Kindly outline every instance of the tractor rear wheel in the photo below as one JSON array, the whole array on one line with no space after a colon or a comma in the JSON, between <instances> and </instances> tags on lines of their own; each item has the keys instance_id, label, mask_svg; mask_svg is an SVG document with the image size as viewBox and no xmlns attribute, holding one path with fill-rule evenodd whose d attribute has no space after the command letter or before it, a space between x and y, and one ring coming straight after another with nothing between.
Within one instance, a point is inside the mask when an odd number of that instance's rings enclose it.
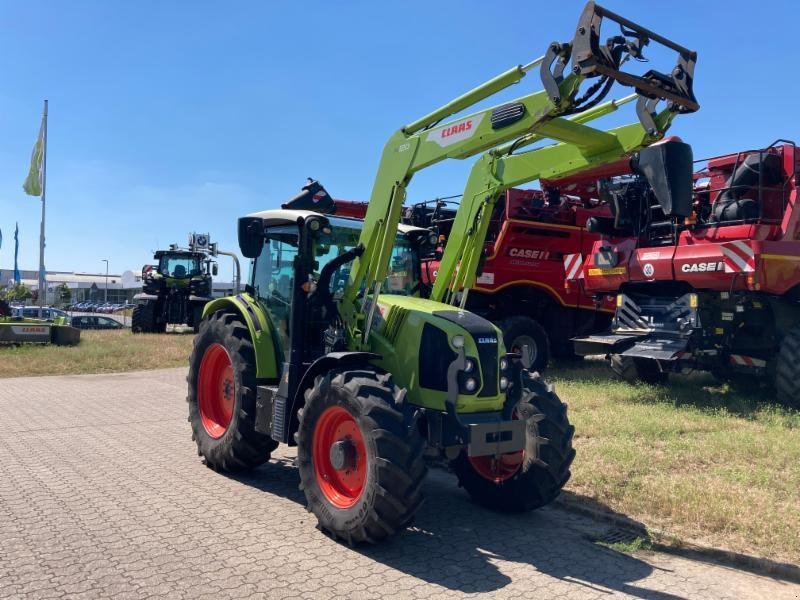
<instances>
[{"instance_id":1,"label":"tractor rear wheel","mask_svg":"<svg viewBox=\"0 0 800 600\"><path fill-rule=\"evenodd\" d=\"M155 312L155 302L147 301L141 304L137 304L132 311L132 333L156 333Z\"/></svg>"},{"instance_id":2,"label":"tractor rear wheel","mask_svg":"<svg viewBox=\"0 0 800 600\"><path fill-rule=\"evenodd\" d=\"M779 349L775 374L775 387L778 401L792 408L800 409L800 326L794 326L784 336Z\"/></svg>"},{"instance_id":3,"label":"tractor rear wheel","mask_svg":"<svg viewBox=\"0 0 800 600\"><path fill-rule=\"evenodd\" d=\"M631 383L639 381L652 385L662 385L668 382L668 373L661 371L656 360L649 359L635 358L624 356L617 354L613 354L610 358L610 366L613 372L622 379Z\"/></svg>"},{"instance_id":4,"label":"tractor rear wheel","mask_svg":"<svg viewBox=\"0 0 800 600\"><path fill-rule=\"evenodd\" d=\"M189 359L188 389L189 419L198 451L208 466L216 470L241 470L255 467L267 461L278 444L268 436L255 431L256 391L255 353L248 329L236 314L218 311L202 322Z\"/></svg>"},{"instance_id":5,"label":"tractor rear wheel","mask_svg":"<svg viewBox=\"0 0 800 600\"><path fill-rule=\"evenodd\" d=\"M521 353L523 346L527 345L530 350L532 362L530 370L541 372L547 367L549 359L549 346L547 333L539 323L530 317L516 315L500 321L498 325L502 331L505 347L510 352Z\"/></svg>"},{"instance_id":6,"label":"tractor rear wheel","mask_svg":"<svg viewBox=\"0 0 800 600\"><path fill-rule=\"evenodd\" d=\"M335 538L346 540L349 544L378 541L404 528L411 520L422 502L421 486L426 473L426 467L423 459L424 441L415 428L409 430L405 425L402 413L394 407L402 392L393 382L390 374L370 366L356 369L337 368L317 377L312 388L305 391L305 406L298 412L299 428L295 436L298 446L298 463L302 489L306 496L308 510L316 515L320 528Z\"/></svg>"},{"instance_id":7,"label":"tractor rear wheel","mask_svg":"<svg viewBox=\"0 0 800 600\"><path fill-rule=\"evenodd\" d=\"M526 420L526 436L525 447L522 451L494 457L469 457L464 449L450 465L458 478L460 484L476 502L492 510L508 512L519 512L539 508L548 504L556 498L570 477L570 466L575 456L572 441L574 430L567 417L567 406L560 400L551 387L543 382L537 374L529 375L523 374L523 389L522 398L515 411L515 417Z\"/></svg>"}]
</instances>

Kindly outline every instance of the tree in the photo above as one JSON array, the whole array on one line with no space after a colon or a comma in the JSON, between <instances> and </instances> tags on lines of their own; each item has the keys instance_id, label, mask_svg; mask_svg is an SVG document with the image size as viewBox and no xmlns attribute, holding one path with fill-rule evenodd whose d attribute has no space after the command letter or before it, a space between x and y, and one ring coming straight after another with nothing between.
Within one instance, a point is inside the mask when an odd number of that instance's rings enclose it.
<instances>
[{"instance_id":1,"label":"tree","mask_svg":"<svg viewBox=\"0 0 800 600\"><path fill-rule=\"evenodd\" d=\"M71 290L64 281L56 286L56 297L60 299L61 303L66 304L70 303L71 297Z\"/></svg>"},{"instance_id":2,"label":"tree","mask_svg":"<svg viewBox=\"0 0 800 600\"><path fill-rule=\"evenodd\" d=\"M23 283L10 283L9 285L0 289L0 298L9 302L14 301L24 301L33 297L32 291Z\"/></svg>"}]
</instances>

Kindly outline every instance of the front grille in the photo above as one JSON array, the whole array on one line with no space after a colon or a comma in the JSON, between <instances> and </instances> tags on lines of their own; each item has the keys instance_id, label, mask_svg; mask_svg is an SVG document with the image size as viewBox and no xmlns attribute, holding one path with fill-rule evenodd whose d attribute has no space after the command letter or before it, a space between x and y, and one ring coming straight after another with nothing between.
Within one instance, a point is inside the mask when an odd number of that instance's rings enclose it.
<instances>
[{"instance_id":1,"label":"front grille","mask_svg":"<svg viewBox=\"0 0 800 600\"><path fill-rule=\"evenodd\" d=\"M419 363L419 379L421 387L441 391L447 391L447 369L457 356L450 348L446 332L429 323L425 323L420 342Z\"/></svg>"}]
</instances>

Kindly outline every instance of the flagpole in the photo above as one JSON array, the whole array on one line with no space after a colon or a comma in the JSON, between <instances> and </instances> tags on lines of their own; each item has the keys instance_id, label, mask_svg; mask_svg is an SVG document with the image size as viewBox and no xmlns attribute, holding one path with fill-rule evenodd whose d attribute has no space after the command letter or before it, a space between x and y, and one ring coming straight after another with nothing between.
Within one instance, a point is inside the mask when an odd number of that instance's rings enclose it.
<instances>
[{"instance_id":1,"label":"flagpole","mask_svg":"<svg viewBox=\"0 0 800 600\"><path fill-rule=\"evenodd\" d=\"M45 220L46 198L46 175L47 153L47 131L48 109L48 100L45 98L43 117L44 124L43 145L42 193L41 196L41 214L40 237L39 278L38 276L39 295L38 293L39 304L42 306L46 303L46 296L47 292L46 283L46 278L44 262L45 244Z\"/></svg>"}]
</instances>

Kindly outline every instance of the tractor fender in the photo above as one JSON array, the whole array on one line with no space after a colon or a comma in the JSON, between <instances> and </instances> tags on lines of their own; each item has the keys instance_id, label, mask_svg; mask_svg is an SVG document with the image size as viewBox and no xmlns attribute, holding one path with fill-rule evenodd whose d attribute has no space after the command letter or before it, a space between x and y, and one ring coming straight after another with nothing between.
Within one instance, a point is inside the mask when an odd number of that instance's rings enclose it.
<instances>
[{"instance_id":1,"label":"tractor fender","mask_svg":"<svg viewBox=\"0 0 800 600\"><path fill-rule=\"evenodd\" d=\"M216 312L222 310L233 312L239 316L247 327L254 346L256 363L256 378L266 380L277 380L279 376L278 363L277 359L279 352L272 325L267 315L256 301L250 295L240 294L238 295L219 298L205 304L202 315L203 319Z\"/></svg>"},{"instance_id":2,"label":"tractor fender","mask_svg":"<svg viewBox=\"0 0 800 600\"><path fill-rule=\"evenodd\" d=\"M296 445L293 434L297 431L299 424L297 412L305 404L304 391L313 386L316 376L326 372L336 367L341 366L367 363L372 360L379 360L383 357L376 353L360 351L343 351L330 353L315 360L306 371L297 387L291 402L288 414L289 430L288 440L290 445Z\"/></svg>"}]
</instances>

